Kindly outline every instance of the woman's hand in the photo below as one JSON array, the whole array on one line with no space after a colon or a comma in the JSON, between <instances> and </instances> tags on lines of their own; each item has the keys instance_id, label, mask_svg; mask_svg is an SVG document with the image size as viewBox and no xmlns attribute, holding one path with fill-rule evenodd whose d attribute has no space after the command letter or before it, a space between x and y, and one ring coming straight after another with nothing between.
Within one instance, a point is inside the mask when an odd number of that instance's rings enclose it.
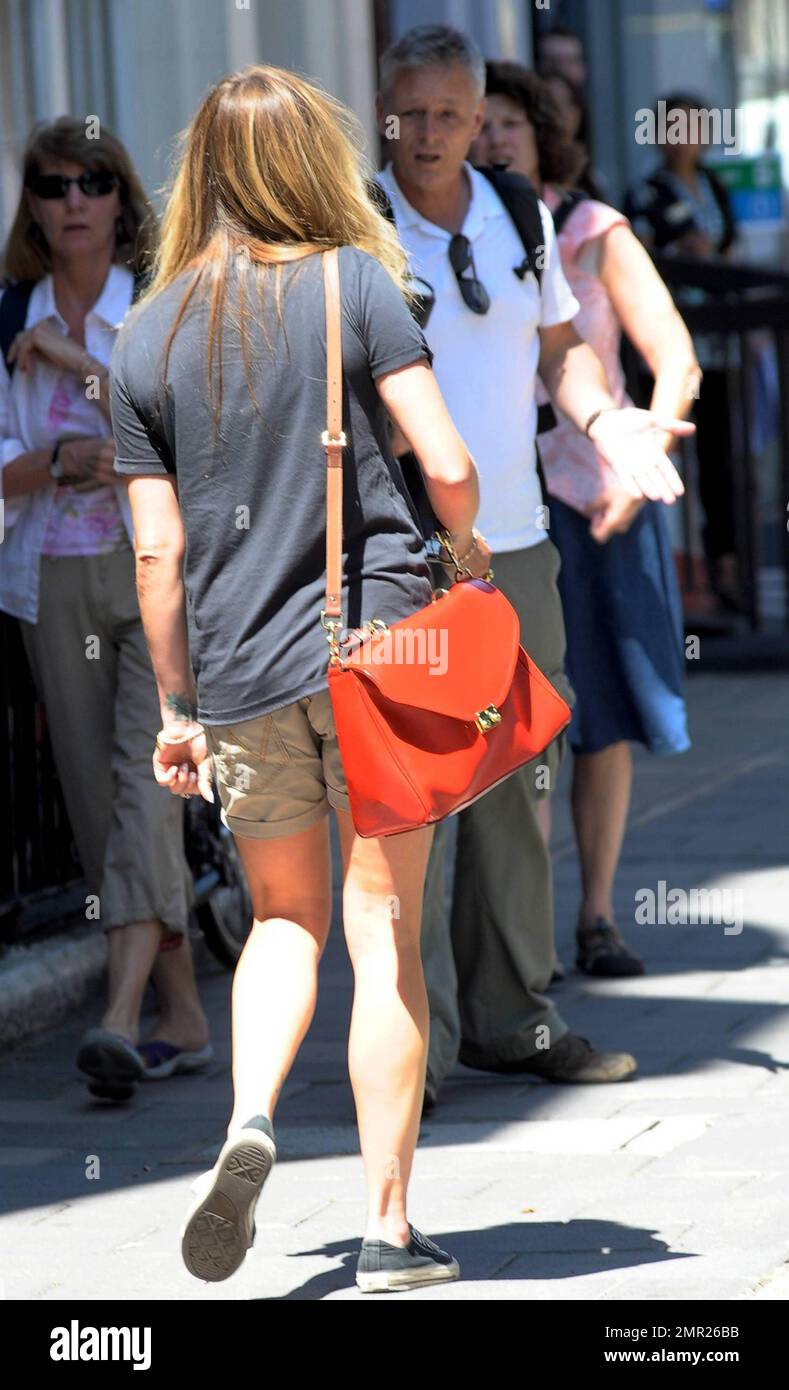
<instances>
[{"instance_id":1,"label":"woman's hand","mask_svg":"<svg viewBox=\"0 0 789 1390\"><path fill-rule=\"evenodd\" d=\"M598 543L603 544L614 535L626 532L646 503L646 497L636 498L617 483L608 489L593 505L587 513L590 519L590 534Z\"/></svg>"},{"instance_id":2,"label":"woman's hand","mask_svg":"<svg viewBox=\"0 0 789 1390\"><path fill-rule=\"evenodd\" d=\"M82 345L69 336L60 332L44 320L30 329L21 331L14 339L8 354L10 362L15 362L18 368L28 374L34 369L36 358L44 359L59 368L86 377L92 369L99 377L109 373L104 365L95 361Z\"/></svg>"},{"instance_id":3,"label":"woman's hand","mask_svg":"<svg viewBox=\"0 0 789 1390\"><path fill-rule=\"evenodd\" d=\"M123 475L116 474L112 466L116 451L114 439L96 436L84 439L63 441L59 448L58 459L68 477L90 480L98 485L124 481Z\"/></svg>"},{"instance_id":4,"label":"woman's hand","mask_svg":"<svg viewBox=\"0 0 789 1390\"><path fill-rule=\"evenodd\" d=\"M199 793L206 801L213 802L211 760L208 754L205 733L201 731L176 743L170 742L164 746L157 745L153 755L154 775L158 784L167 787L173 794L188 797ZM161 737L175 738L174 732L161 730Z\"/></svg>"}]
</instances>

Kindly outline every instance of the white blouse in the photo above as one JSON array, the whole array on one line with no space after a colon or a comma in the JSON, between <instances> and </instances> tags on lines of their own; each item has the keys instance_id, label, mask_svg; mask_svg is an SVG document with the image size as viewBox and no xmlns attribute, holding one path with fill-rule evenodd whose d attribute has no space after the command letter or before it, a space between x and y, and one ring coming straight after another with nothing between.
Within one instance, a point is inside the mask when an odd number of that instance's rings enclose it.
<instances>
[{"instance_id":1,"label":"white blouse","mask_svg":"<svg viewBox=\"0 0 789 1390\"><path fill-rule=\"evenodd\" d=\"M54 365L39 359L32 373L15 370L11 378L0 358L0 546L0 609L31 622L37 622L41 552L58 553L59 547L53 541L56 510L64 505L63 490L53 485L10 499L2 498L2 470L19 455L52 446L58 433L57 397L63 376ZM108 366L117 331L131 303L135 278L127 268L112 264L99 298L85 319L86 352ZM68 433L112 437L111 424L82 392L69 400ZM28 328L45 319L66 335L68 328L56 307L52 279L50 274L36 284L31 295L24 327ZM133 543L133 526L126 484L113 485L129 544ZM71 495L76 499L98 499L103 488L93 492Z\"/></svg>"}]
</instances>

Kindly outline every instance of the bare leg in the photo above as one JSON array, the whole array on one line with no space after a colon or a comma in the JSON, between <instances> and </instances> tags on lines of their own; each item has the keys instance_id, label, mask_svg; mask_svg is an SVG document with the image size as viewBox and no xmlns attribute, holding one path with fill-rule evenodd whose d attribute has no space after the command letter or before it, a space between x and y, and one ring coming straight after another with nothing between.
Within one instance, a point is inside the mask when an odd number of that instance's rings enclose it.
<instances>
[{"instance_id":1,"label":"bare leg","mask_svg":"<svg viewBox=\"0 0 789 1390\"><path fill-rule=\"evenodd\" d=\"M139 1017L146 986L158 952L163 930L162 925L158 920L114 927L108 931L109 971L109 1003L102 1020L102 1026L121 1035L136 1046L139 1040Z\"/></svg>"},{"instance_id":2,"label":"bare leg","mask_svg":"<svg viewBox=\"0 0 789 1390\"><path fill-rule=\"evenodd\" d=\"M228 1135L259 1113L272 1119L281 1089L315 1013L318 963L328 936L331 917L331 866L327 817L316 825L294 835L265 840L236 836L253 904L254 924L236 968L232 994L233 1109L228 1126Z\"/></svg>"},{"instance_id":3,"label":"bare leg","mask_svg":"<svg viewBox=\"0 0 789 1390\"><path fill-rule=\"evenodd\" d=\"M195 975L190 939L187 930L178 946L157 953L152 973L159 1000L159 1017L151 1035L151 1039L163 1039L184 1050L197 1051L209 1042L209 1025L200 1000Z\"/></svg>"},{"instance_id":4,"label":"bare leg","mask_svg":"<svg viewBox=\"0 0 789 1390\"><path fill-rule=\"evenodd\" d=\"M356 835L349 812L337 812L344 867L344 919L346 939L354 970L355 986L349 1041L349 1070L356 1104L358 1128L368 1187L368 1214L365 1237L405 1245L410 1239L406 1210L406 1197L423 1104L429 1033L429 1009L422 968L420 936L424 879L433 832L431 828L380 839L364 839Z\"/></svg>"},{"instance_id":5,"label":"bare leg","mask_svg":"<svg viewBox=\"0 0 789 1390\"><path fill-rule=\"evenodd\" d=\"M583 898L579 920L580 927L591 927L599 916L614 925L613 886L621 852L630 799L632 768L630 745L624 741L610 746L598 753L575 755L572 791L572 807L581 868Z\"/></svg>"}]
</instances>

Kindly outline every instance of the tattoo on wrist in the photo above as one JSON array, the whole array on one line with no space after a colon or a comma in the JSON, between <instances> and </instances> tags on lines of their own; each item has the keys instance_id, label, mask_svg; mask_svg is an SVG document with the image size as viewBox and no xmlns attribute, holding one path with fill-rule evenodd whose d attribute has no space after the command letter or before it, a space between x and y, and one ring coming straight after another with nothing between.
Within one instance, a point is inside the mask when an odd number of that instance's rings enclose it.
<instances>
[{"instance_id":1,"label":"tattoo on wrist","mask_svg":"<svg viewBox=\"0 0 789 1390\"><path fill-rule=\"evenodd\" d=\"M190 697L182 692L171 692L167 694L165 702L168 710L175 718L190 722L196 721L197 707Z\"/></svg>"}]
</instances>

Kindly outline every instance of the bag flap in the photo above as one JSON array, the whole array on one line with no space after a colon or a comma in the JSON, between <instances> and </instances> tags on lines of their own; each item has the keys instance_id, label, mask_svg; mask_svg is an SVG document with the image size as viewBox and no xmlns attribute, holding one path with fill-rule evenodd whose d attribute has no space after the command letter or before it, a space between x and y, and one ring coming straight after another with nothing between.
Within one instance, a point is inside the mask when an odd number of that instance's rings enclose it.
<instances>
[{"instance_id":1,"label":"bag flap","mask_svg":"<svg viewBox=\"0 0 789 1390\"><path fill-rule=\"evenodd\" d=\"M519 619L513 607L495 586L479 578L459 581L445 594L420 611L393 624L387 633L377 633L342 660L345 667L372 683L387 700L467 721L491 704L501 707L512 685L519 647Z\"/></svg>"}]
</instances>

